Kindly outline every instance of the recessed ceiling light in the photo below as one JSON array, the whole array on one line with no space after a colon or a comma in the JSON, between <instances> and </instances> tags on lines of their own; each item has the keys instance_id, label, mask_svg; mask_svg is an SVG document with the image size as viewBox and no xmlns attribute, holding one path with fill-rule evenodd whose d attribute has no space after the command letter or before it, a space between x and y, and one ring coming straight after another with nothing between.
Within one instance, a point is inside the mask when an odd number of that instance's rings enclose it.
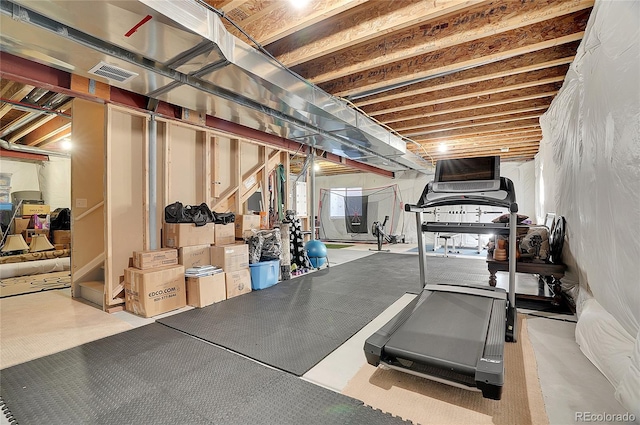
<instances>
[{"instance_id":1,"label":"recessed ceiling light","mask_svg":"<svg viewBox=\"0 0 640 425\"><path fill-rule=\"evenodd\" d=\"M314 165L314 170L316 171L320 171L321 168L319 164L317 163L315 164Z\"/></svg>"},{"instance_id":2,"label":"recessed ceiling light","mask_svg":"<svg viewBox=\"0 0 640 425\"><path fill-rule=\"evenodd\" d=\"M440 143L439 147L439 151L442 152L446 152L448 150L448 146L444 143Z\"/></svg>"},{"instance_id":3,"label":"recessed ceiling light","mask_svg":"<svg viewBox=\"0 0 640 425\"><path fill-rule=\"evenodd\" d=\"M504 153L509 152L509 147L503 147L499 150Z\"/></svg>"}]
</instances>

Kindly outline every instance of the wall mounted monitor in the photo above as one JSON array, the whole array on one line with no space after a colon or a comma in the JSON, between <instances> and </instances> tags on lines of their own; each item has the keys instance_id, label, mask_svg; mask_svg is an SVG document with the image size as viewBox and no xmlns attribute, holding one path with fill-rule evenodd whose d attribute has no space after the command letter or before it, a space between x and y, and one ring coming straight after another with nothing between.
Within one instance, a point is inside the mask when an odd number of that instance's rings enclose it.
<instances>
[{"instance_id":1,"label":"wall mounted monitor","mask_svg":"<svg viewBox=\"0 0 640 425\"><path fill-rule=\"evenodd\" d=\"M435 177L432 186L433 192L480 192L498 190L500 189L500 156L489 156L487 157L480 157L457 159L439 160L436 165Z\"/></svg>"}]
</instances>

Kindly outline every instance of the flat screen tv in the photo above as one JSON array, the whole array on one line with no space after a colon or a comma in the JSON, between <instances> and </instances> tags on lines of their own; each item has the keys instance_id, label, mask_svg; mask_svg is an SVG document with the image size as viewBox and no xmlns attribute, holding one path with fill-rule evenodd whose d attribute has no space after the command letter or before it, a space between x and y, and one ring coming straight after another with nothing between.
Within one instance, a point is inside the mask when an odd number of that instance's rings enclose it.
<instances>
[{"instance_id":1,"label":"flat screen tv","mask_svg":"<svg viewBox=\"0 0 640 425\"><path fill-rule=\"evenodd\" d=\"M500 189L500 156L489 156L487 157L481 157L441 160L437 162L435 176L432 186L433 192L479 192L496 190Z\"/></svg>"}]
</instances>

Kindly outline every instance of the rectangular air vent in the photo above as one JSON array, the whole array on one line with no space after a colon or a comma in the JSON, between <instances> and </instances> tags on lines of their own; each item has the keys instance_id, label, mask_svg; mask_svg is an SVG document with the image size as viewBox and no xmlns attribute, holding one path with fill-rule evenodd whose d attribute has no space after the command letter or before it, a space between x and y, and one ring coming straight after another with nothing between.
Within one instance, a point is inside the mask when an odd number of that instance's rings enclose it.
<instances>
[{"instance_id":1,"label":"rectangular air vent","mask_svg":"<svg viewBox=\"0 0 640 425\"><path fill-rule=\"evenodd\" d=\"M101 62L89 70L89 73L92 74L122 83L128 82L135 77L139 75L138 74L113 65L111 65L101 61Z\"/></svg>"}]
</instances>

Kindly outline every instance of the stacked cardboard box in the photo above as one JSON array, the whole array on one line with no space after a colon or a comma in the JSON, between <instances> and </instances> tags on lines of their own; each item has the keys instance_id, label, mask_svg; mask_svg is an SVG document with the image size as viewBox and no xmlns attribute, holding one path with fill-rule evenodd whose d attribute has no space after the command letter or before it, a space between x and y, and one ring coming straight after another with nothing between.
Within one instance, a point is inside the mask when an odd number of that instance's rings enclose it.
<instances>
[{"instance_id":1,"label":"stacked cardboard box","mask_svg":"<svg viewBox=\"0 0 640 425\"><path fill-rule=\"evenodd\" d=\"M187 303L192 306L201 308L215 303L227 299L226 292L226 286L225 273L219 273L203 277L187 277Z\"/></svg>"},{"instance_id":2,"label":"stacked cardboard box","mask_svg":"<svg viewBox=\"0 0 640 425\"><path fill-rule=\"evenodd\" d=\"M234 244L236 245L214 246L211 247L211 261L212 265L220 267L224 270L226 285L226 297L230 298L251 292L251 280L249 268L249 264L248 245L244 244Z\"/></svg>"},{"instance_id":3,"label":"stacked cardboard box","mask_svg":"<svg viewBox=\"0 0 640 425\"><path fill-rule=\"evenodd\" d=\"M244 238L246 232L253 230L260 230L260 215L237 215L235 218L235 236L238 240Z\"/></svg>"},{"instance_id":4,"label":"stacked cardboard box","mask_svg":"<svg viewBox=\"0 0 640 425\"><path fill-rule=\"evenodd\" d=\"M137 251L133 253L133 267L125 269L125 310L144 317L150 317L186 306L186 292L184 266L177 264L177 249L161 249L148 251Z\"/></svg>"}]
</instances>

